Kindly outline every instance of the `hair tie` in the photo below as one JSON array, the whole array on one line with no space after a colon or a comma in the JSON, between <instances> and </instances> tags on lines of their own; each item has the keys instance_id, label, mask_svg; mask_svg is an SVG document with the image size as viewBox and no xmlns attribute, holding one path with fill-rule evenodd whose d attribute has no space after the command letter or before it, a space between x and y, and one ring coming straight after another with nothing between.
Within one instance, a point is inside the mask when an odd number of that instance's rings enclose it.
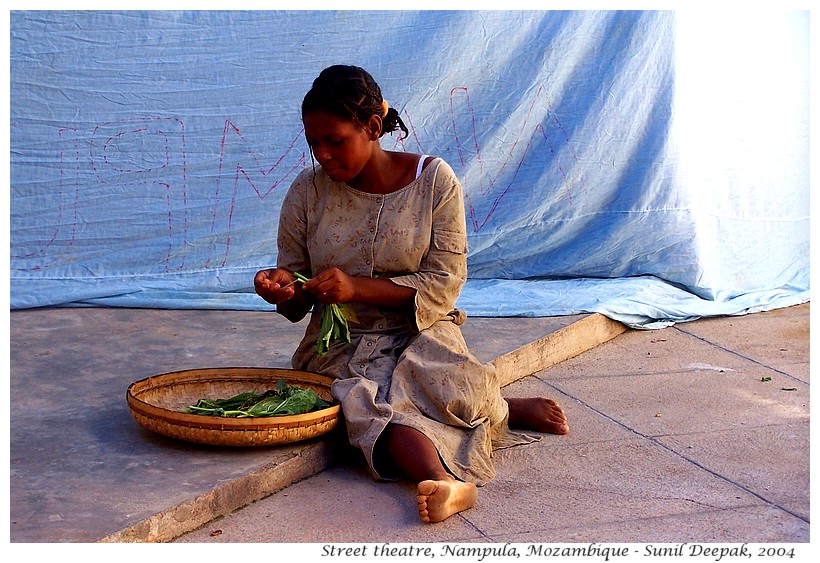
<instances>
[{"instance_id":1,"label":"hair tie","mask_svg":"<svg viewBox=\"0 0 820 563\"><path fill-rule=\"evenodd\" d=\"M382 116L380 116L384 119L387 115L389 106L387 101L386 100L382 100L381 106L382 112Z\"/></svg>"}]
</instances>

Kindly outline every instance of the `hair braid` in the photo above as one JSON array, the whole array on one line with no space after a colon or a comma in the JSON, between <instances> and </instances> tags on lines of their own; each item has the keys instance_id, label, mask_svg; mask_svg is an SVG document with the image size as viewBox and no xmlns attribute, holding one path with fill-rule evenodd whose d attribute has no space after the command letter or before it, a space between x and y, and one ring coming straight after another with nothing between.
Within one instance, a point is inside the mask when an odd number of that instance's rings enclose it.
<instances>
[{"instance_id":1,"label":"hair braid","mask_svg":"<svg viewBox=\"0 0 820 563\"><path fill-rule=\"evenodd\" d=\"M383 97L380 87L369 73L360 67L345 65L333 65L323 70L313 83L310 91L305 95L302 105L302 116L311 111L325 111L354 122L362 128L374 113L382 118L382 128L380 136L401 129L405 138L409 132L396 109L389 107L386 115L382 116L382 107Z\"/></svg>"}]
</instances>

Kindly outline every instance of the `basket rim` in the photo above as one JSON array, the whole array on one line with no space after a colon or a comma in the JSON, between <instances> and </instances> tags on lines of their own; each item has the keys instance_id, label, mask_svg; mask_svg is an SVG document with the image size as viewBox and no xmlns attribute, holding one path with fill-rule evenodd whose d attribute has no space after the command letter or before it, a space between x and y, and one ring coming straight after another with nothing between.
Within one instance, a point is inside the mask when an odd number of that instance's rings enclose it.
<instances>
[{"instance_id":1,"label":"basket rim","mask_svg":"<svg viewBox=\"0 0 820 563\"><path fill-rule=\"evenodd\" d=\"M186 413L157 406L140 399L138 395L140 391L148 391L155 388L170 387L174 384L188 381L195 383L210 375L212 381L222 381L241 380L250 377L268 376L277 380L281 377L298 381L313 383L329 388L334 378L313 372L281 368L249 367L196 368L163 373L143 378L129 385L126 392L126 397L129 408L145 417L184 427L228 431L255 431L268 429L274 427L306 427L339 417L341 408L339 404L307 413L266 417L235 418ZM298 375L307 376L300 379Z\"/></svg>"}]
</instances>

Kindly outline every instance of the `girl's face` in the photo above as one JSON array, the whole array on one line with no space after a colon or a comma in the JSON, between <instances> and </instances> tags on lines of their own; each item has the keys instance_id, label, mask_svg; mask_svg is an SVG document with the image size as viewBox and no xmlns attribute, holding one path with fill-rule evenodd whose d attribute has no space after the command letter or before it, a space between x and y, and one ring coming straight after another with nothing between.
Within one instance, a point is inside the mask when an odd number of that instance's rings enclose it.
<instances>
[{"instance_id":1,"label":"girl's face","mask_svg":"<svg viewBox=\"0 0 820 563\"><path fill-rule=\"evenodd\" d=\"M369 130L360 127L353 122L323 111L307 112L303 117L306 139L315 159L326 173L333 181L349 183L357 177L372 155L373 136Z\"/></svg>"}]
</instances>

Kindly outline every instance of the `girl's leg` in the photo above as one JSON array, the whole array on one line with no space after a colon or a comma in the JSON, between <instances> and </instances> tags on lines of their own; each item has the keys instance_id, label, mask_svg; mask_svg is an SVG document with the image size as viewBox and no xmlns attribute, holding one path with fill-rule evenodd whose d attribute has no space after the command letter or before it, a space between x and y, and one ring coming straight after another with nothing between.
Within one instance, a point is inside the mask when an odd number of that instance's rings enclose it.
<instances>
[{"instance_id":1,"label":"girl's leg","mask_svg":"<svg viewBox=\"0 0 820 563\"><path fill-rule=\"evenodd\" d=\"M417 484L417 501L419 514L422 521L426 523L442 521L452 515L472 507L476 503L477 491L475 484L457 480L445 469L434 445L424 434L410 427L390 423L385 430L377 445L382 453L382 461L388 460L395 469Z\"/></svg>"}]
</instances>

